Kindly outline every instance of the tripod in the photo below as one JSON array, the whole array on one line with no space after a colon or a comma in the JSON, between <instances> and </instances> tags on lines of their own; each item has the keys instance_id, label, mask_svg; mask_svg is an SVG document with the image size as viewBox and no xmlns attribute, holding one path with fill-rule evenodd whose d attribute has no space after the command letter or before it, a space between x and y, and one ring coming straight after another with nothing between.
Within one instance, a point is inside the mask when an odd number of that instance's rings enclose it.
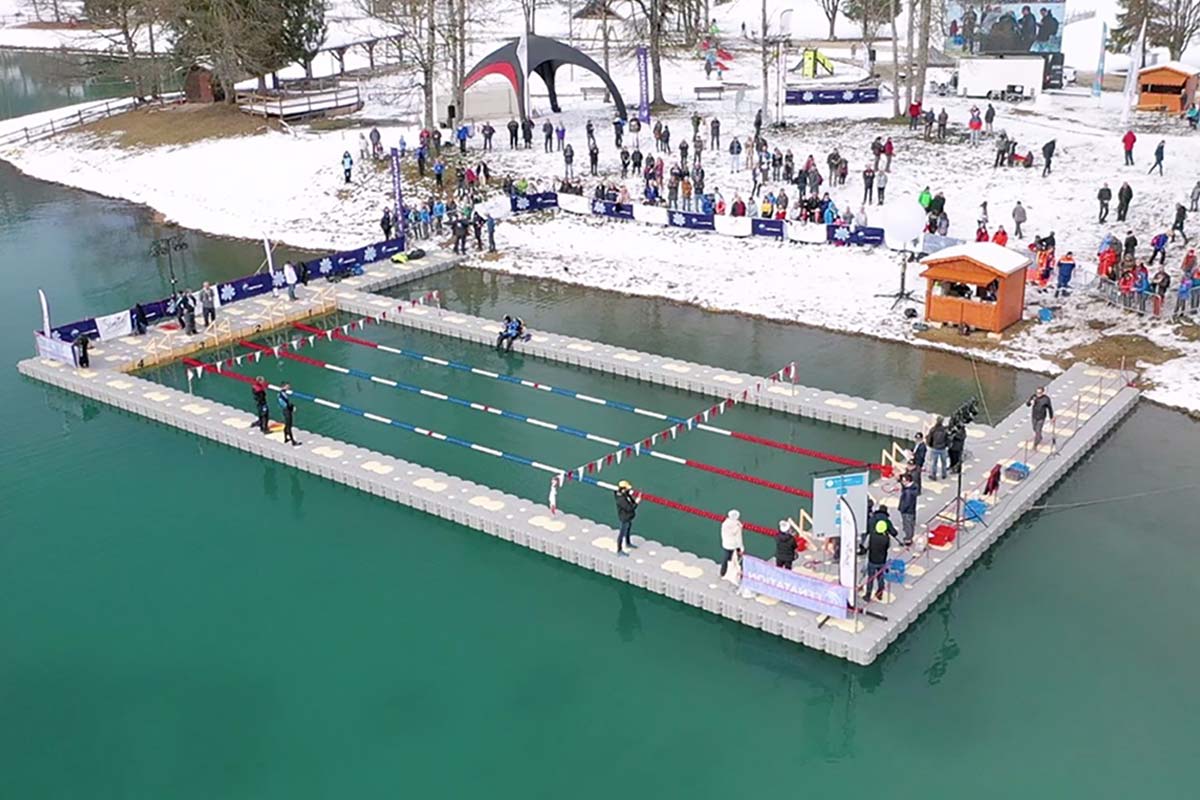
<instances>
[{"instance_id":1,"label":"tripod","mask_svg":"<svg viewBox=\"0 0 1200 800\"><path fill-rule=\"evenodd\" d=\"M893 311L902 301L914 301L913 294L913 290L906 289L907 264L916 259L914 252L907 250L902 250L900 253L900 283L899 290L894 293L877 294L875 297L886 298L892 298L894 302L891 307Z\"/></svg>"}]
</instances>

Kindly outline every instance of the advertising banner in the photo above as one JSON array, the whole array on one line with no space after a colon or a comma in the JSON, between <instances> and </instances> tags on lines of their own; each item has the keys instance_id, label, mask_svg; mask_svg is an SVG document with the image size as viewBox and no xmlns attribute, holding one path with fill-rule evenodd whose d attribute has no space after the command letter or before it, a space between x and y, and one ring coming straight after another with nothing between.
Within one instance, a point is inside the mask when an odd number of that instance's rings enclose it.
<instances>
[{"instance_id":1,"label":"advertising banner","mask_svg":"<svg viewBox=\"0 0 1200 800\"><path fill-rule=\"evenodd\" d=\"M695 230L703 230L710 231L714 230L714 223L712 215L708 215L689 212L677 211L671 211L668 216L668 223L670 226L690 229Z\"/></svg>"},{"instance_id":2,"label":"advertising banner","mask_svg":"<svg viewBox=\"0 0 1200 800\"><path fill-rule=\"evenodd\" d=\"M649 86L648 71L648 51L646 47L640 46L636 49L637 59L640 96L638 114L639 121L645 124L650 122Z\"/></svg>"},{"instance_id":3,"label":"advertising banner","mask_svg":"<svg viewBox=\"0 0 1200 800\"><path fill-rule=\"evenodd\" d=\"M35 345L37 354L42 357L51 359L72 365L76 364L76 355L73 346L68 342L46 336L39 332L35 332Z\"/></svg>"},{"instance_id":4,"label":"advertising banner","mask_svg":"<svg viewBox=\"0 0 1200 800\"><path fill-rule=\"evenodd\" d=\"M865 520L869 480L869 471L865 470L859 471L817 474L813 479L812 524L814 534L819 537L835 537L841 534L841 514L838 498L845 498L855 513Z\"/></svg>"},{"instance_id":5,"label":"advertising banner","mask_svg":"<svg viewBox=\"0 0 1200 800\"><path fill-rule=\"evenodd\" d=\"M788 88L785 93L785 104L790 105L865 103L877 102L879 98L879 89L875 87L859 87L855 88L815 89Z\"/></svg>"},{"instance_id":6,"label":"advertising banner","mask_svg":"<svg viewBox=\"0 0 1200 800\"><path fill-rule=\"evenodd\" d=\"M841 619L848 617L847 590L844 586L779 568L764 560L745 554L743 558L741 588L762 595L774 598L784 603Z\"/></svg>"},{"instance_id":7,"label":"advertising banner","mask_svg":"<svg viewBox=\"0 0 1200 800\"><path fill-rule=\"evenodd\" d=\"M100 340L111 340L131 335L133 331L131 311L127 310L104 316L95 318L98 333Z\"/></svg>"},{"instance_id":8,"label":"advertising banner","mask_svg":"<svg viewBox=\"0 0 1200 800\"><path fill-rule=\"evenodd\" d=\"M827 225L827 242L840 245L883 246L885 233L883 228L857 227L852 229L844 225Z\"/></svg>"},{"instance_id":9,"label":"advertising banner","mask_svg":"<svg viewBox=\"0 0 1200 800\"><path fill-rule=\"evenodd\" d=\"M557 207L558 203L556 192L543 192L535 194L515 194L510 197L510 208L513 213L544 210Z\"/></svg>"},{"instance_id":10,"label":"advertising banner","mask_svg":"<svg viewBox=\"0 0 1200 800\"><path fill-rule=\"evenodd\" d=\"M1045 0L1041 2L982 2L978 0L951 0L946 7L946 53L957 55L976 55L1030 53L1060 53L1062 49L1062 34L1066 8L1065 0Z\"/></svg>"},{"instance_id":11,"label":"advertising banner","mask_svg":"<svg viewBox=\"0 0 1200 800\"><path fill-rule=\"evenodd\" d=\"M848 591L848 605L853 606L857 598L855 591L858 578L857 557L859 528L858 521L851 506L844 496L838 497L836 522L839 527L839 534L841 541L839 560L839 583Z\"/></svg>"},{"instance_id":12,"label":"advertising banner","mask_svg":"<svg viewBox=\"0 0 1200 800\"><path fill-rule=\"evenodd\" d=\"M783 238L785 234L785 220L756 218L752 218L751 223L751 229L752 235L779 238Z\"/></svg>"},{"instance_id":13,"label":"advertising banner","mask_svg":"<svg viewBox=\"0 0 1200 800\"><path fill-rule=\"evenodd\" d=\"M601 200L595 200L592 204L592 214L620 219L634 220L634 206L631 204L623 204Z\"/></svg>"}]
</instances>

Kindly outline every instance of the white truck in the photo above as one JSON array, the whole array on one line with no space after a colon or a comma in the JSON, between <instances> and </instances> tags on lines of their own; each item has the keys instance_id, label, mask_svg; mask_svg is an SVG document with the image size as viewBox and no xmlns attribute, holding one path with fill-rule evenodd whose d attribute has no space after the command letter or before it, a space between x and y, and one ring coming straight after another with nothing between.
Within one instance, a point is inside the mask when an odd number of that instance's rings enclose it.
<instances>
[{"instance_id":1,"label":"white truck","mask_svg":"<svg viewBox=\"0 0 1200 800\"><path fill-rule=\"evenodd\" d=\"M1042 91L1046 66L1045 59L1039 55L1001 55L997 56L964 58L959 60L957 78L957 91L960 96L1014 101L1034 98Z\"/></svg>"}]
</instances>

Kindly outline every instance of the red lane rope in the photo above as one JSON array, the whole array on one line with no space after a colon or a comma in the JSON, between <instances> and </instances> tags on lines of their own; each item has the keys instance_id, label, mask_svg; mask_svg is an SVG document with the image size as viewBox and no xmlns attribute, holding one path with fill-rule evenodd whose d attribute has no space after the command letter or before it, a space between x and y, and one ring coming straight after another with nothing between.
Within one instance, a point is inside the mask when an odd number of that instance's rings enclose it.
<instances>
[{"instance_id":1,"label":"red lane rope","mask_svg":"<svg viewBox=\"0 0 1200 800\"><path fill-rule=\"evenodd\" d=\"M715 522L722 522L727 518L723 515L671 500L644 492L640 492L642 499L649 502L679 511L708 519ZM772 537L777 536L777 530L742 520L742 527L753 532Z\"/></svg>"},{"instance_id":2,"label":"red lane rope","mask_svg":"<svg viewBox=\"0 0 1200 800\"><path fill-rule=\"evenodd\" d=\"M814 494L810 491L771 481L766 479L704 463L694 461L690 459L685 459L688 466L726 477L758 485L785 493L811 499Z\"/></svg>"}]
</instances>

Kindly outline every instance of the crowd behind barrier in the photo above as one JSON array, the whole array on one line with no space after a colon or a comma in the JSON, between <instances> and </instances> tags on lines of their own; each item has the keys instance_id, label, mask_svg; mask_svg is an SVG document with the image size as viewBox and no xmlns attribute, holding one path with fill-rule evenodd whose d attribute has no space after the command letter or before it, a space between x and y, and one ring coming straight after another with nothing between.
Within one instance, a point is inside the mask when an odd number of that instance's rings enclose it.
<instances>
[{"instance_id":1,"label":"crowd behind barrier","mask_svg":"<svg viewBox=\"0 0 1200 800\"><path fill-rule=\"evenodd\" d=\"M886 243L884 228L836 224L804 223L796 220L698 213L645 204L623 204L553 191L510 195L510 208L513 214L558 208L569 213L613 218L692 230L709 231L724 235L738 237L755 236L809 243L832 243L838 245L882 246Z\"/></svg>"},{"instance_id":2,"label":"crowd behind barrier","mask_svg":"<svg viewBox=\"0 0 1200 800\"><path fill-rule=\"evenodd\" d=\"M301 263L300 271L307 274L310 280L322 278L331 279L342 277L357 271L366 265L404 251L405 239L401 237L375 243L353 250L333 253ZM111 314L85 319L51 328L52 337L62 341L72 342L82 335L103 340L127 335L133 330L133 308ZM268 293L284 287L284 272L279 270L253 274L214 285L218 304L223 305ZM140 304L147 320L150 324L173 316L174 298L168 297Z\"/></svg>"},{"instance_id":3,"label":"crowd behind barrier","mask_svg":"<svg viewBox=\"0 0 1200 800\"><path fill-rule=\"evenodd\" d=\"M1161 292L1150 286L1140 289L1133 285L1122 286L1120 282L1098 275L1087 285L1087 290L1094 296L1104 300L1112 306L1146 317L1157 319L1177 319L1185 317L1200 319L1200 289L1190 282L1185 286L1181 286L1182 280L1174 276L1175 284Z\"/></svg>"}]
</instances>

